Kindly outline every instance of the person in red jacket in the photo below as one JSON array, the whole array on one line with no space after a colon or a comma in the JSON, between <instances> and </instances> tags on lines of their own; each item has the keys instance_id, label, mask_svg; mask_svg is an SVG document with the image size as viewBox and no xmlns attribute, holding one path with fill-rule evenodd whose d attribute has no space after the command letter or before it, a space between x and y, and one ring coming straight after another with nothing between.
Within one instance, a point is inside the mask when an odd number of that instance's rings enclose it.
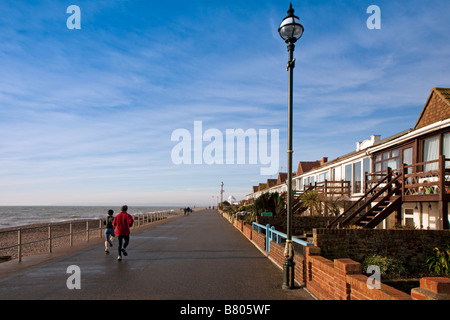
<instances>
[{"instance_id":1,"label":"person in red jacket","mask_svg":"<svg viewBox=\"0 0 450 320\"><path fill-rule=\"evenodd\" d=\"M120 261L122 259L122 255L127 256L126 248L129 243L130 227L133 225L134 221L133 217L127 213L128 208L127 204L121 207L121 212L114 218L113 223L115 229L115 233L118 238L119 243L118 248L118 254L119 254L117 259Z\"/></svg>"}]
</instances>

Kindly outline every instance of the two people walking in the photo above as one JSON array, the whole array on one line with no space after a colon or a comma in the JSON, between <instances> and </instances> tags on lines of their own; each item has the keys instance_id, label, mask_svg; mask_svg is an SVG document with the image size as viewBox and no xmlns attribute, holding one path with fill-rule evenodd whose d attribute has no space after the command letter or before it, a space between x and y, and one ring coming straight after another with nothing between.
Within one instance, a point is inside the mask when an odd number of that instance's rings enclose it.
<instances>
[{"instance_id":1,"label":"two people walking","mask_svg":"<svg viewBox=\"0 0 450 320\"><path fill-rule=\"evenodd\" d=\"M105 236L105 252L109 254L108 245L112 247L112 238L117 235L118 238L118 256L117 260L120 261L122 260L122 254L127 257L126 249L129 243L130 229L134 223L134 219L131 215L127 213L128 209L127 205L121 206L121 212L115 217L113 217L113 210L109 210L107 220L105 221L106 225ZM109 225L108 223L112 220L112 221Z\"/></svg>"}]
</instances>

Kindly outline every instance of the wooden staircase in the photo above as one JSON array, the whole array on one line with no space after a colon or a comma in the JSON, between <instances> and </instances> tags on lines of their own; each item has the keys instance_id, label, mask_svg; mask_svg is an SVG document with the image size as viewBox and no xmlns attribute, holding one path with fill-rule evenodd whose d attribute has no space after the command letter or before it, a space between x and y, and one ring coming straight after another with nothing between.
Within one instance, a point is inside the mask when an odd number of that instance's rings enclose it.
<instances>
[{"instance_id":1,"label":"wooden staircase","mask_svg":"<svg viewBox=\"0 0 450 320\"><path fill-rule=\"evenodd\" d=\"M292 213L294 215L300 215L308 208L304 206L304 205L300 198L301 194L295 193L293 194ZM286 205L284 209L279 213L282 215L286 215L287 213L287 196L288 196L287 192L285 192L280 196L282 196Z\"/></svg>"},{"instance_id":2,"label":"wooden staircase","mask_svg":"<svg viewBox=\"0 0 450 320\"><path fill-rule=\"evenodd\" d=\"M353 205L328 224L327 228L340 227L347 227L352 225L363 228L374 228L391 214L401 208L402 202L402 198L401 194L402 190L402 174L394 175L389 169L387 175L368 191L357 201Z\"/></svg>"}]
</instances>

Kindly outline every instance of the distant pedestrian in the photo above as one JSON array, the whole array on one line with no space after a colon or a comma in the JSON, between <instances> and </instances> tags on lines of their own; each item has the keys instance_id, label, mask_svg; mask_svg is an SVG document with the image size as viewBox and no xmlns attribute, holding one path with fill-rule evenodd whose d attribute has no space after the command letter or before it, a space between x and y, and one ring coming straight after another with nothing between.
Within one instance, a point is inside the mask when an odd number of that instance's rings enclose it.
<instances>
[{"instance_id":1,"label":"distant pedestrian","mask_svg":"<svg viewBox=\"0 0 450 320\"><path fill-rule=\"evenodd\" d=\"M106 225L105 232L105 253L109 254L109 246L112 247L113 245L112 241L115 236L113 223L114 219L114 211L110 209L109 211L108 209L108 215L104 223Z\"/></svg>"},{"instance_id":2,"label":"distant pedestrian","mask_svg":"<svg viewBox=\"0 0 450 320\"><path fill-rule=\"evenodd\" d=\"M122 261L122 255L127 256L128 254L125 249L126 249L129 243L130 227L133 225L134 221L133 217L127 213L129 207L125 205L121 207L121 212L114 219L113 224L115 227L115 234L117 235L119 243L118 246L118 256L117 260Z\"/></svg>"}]
</instances>

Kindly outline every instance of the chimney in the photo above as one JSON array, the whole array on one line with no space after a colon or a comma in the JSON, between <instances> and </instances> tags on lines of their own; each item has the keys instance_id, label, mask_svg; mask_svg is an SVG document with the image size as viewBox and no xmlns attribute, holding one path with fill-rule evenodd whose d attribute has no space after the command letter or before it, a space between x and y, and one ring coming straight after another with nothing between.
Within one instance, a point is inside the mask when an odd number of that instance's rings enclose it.
<instances>
[{"instance_id":1,"label":"chimney","mask_svg":"<svg viewBox=\"0 0 450 320\"><path fill-rule=\"evenodd\" d=\"M328 157L322 157L321 164L321 165L325 164L328 160Z\"/></svg>"},{"instance_id":2,"label":"chimney","mask_svg":"<svg viewBox=\"0 0 450 320\"><path fill-rule=\"evenodd\" d=\"M380 140L381 135L371 135L371 137L372 145L379 142Z\"/></svg>"}]
</instances>

